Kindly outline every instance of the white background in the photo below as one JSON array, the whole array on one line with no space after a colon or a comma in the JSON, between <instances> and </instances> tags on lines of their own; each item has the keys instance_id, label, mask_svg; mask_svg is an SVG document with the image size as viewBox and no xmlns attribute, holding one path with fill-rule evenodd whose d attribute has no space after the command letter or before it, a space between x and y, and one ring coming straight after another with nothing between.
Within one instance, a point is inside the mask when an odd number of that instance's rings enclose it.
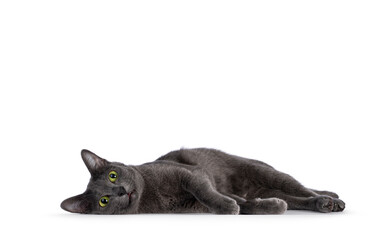
<instances>
[{"instance_id":1,"label":"white background","mask_svg":"<svg viewBox=\"0 0 388 240\"><path fill-rule=\"evenodd\" d=\"M388 130L387 124L388 8L386 1L161 1L14 1L0 2L0 98L1 220L1 237L45 239L194 239L212 237L218 239L266 238L317 239L362 237L386 239L386 185ZM93 216L67 213L58 207L63 199L83 192L90 176L80 157L80 150L85 147L110 160L133 164L142 164L179 147L212 147L234 154L262 160L292 175L308 187L336 191L347 204L346 212L329 214L294 211L278 216L153 215Z\"/></svg>"}]
</instances>

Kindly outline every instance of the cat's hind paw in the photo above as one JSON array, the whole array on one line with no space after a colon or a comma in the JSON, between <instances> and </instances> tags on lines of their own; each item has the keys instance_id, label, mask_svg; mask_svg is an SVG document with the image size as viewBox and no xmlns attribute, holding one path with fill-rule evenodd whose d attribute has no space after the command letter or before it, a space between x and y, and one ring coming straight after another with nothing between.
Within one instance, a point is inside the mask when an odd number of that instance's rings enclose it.
<instances>
[{"instance_id":1,"label":"cat's hind paw","mask_svg":"<svg viewBox=\"0 0 388 240\"><path fill-rule=\"evenodd\" d=\"M341 201L343 200L337 199L333 199L334 204L333 211L334 212L340 212L344 210L345 208L345 202Z\"/></svg>"},{"instance_id":2,"label":"cat's hind paw","mask_svg":"<svg viewBox=\"0 0 388 240\"><path fill-rule=\"evenodd\" d=\"M316 210L323 213L335 212L339 212L344 210L345 208L345 204L342 200L330 197L331 196L319 196L314 198L316 207Z\"/></svg>"},{"instance_id":3,"label":"cat's hind paw","mask_svg":"<svg viewBox=\"0 0 388 240\"><path fill-rule=\"evenodd\" d=\"M328 213L333 211L334 205L333 198L329 196L319 196L314 198L316 207L316 210L323 213Z\"/></svg>"}]
</instances>

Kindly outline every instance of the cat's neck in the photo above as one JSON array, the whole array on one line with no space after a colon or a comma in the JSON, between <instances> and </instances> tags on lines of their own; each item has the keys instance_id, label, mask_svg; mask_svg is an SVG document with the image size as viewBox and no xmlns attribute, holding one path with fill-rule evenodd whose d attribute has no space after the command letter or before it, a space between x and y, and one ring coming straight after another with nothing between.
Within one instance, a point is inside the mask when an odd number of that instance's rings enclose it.
<instances>
[{"instance_id":1,"label":"cat's neck","mask_svg":"<svg viewBox=\"0 0 388 240\"><path fill-rule=\"evenodd\" d=\"M139 189L139 199L137 209L137 213L151 213L155 210L149 208L154 205L149 203L152 201L157 201L158 197L157 193L159 188L160 180L156 173L154 165L155 164L149 163L137 166L132 166L135 170L139 176L137 185L141 186Z\"/></svg>"},{"instance_id":2,"label":"cat's neck","mask_svg":"<svg viewBox=\"0 0 388 240\"><path fill-rule=\"evenodd\" d=\"M145 180L141 171L140 172L137 166L127 165L128 170L129 170L133 173L134 179L135 188L133 194L132 192L132 197L135 198L135 202L136 201L134 206L131 206L131 212L129 213L139 213L139 208L141 204L144 194L145 187L146 185Z\"/></svg>"}]
</instances>

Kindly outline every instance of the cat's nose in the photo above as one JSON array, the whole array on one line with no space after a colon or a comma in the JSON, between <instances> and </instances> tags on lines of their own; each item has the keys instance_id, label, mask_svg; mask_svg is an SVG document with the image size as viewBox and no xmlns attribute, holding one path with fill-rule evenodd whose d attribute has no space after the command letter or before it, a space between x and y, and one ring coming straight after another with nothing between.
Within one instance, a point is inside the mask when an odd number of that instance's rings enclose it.
<instances>
[{"instance_id":1,"label":"cat's nose","mask_svg":"<svg viewBox=\"0 0 388 240\"><path fill-rule=\"evenodd\" d=\"M117 193L119 196L123 196L123 195L127 194L127 193L124 187L117 187Z\"/></svg>"}]
</instances>

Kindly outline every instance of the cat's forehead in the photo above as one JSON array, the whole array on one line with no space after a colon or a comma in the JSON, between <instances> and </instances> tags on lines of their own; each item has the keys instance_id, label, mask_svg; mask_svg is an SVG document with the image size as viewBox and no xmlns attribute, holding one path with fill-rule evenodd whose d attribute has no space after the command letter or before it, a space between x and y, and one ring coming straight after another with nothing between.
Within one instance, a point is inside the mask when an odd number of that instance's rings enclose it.
<instances>
[{"instance_id":1,"label":"cat's forehead","mask_svg":"<svg viewBox=\"0 0 388 240\"><path fill-rule=\"evenodd\" d=\"M104 172L113 170L117 171L116 170L124 169L126 166L125 164L118 162L110 162L109 165L108 165L104 168L103 169Z\"/></svg>"}]
</instances>

